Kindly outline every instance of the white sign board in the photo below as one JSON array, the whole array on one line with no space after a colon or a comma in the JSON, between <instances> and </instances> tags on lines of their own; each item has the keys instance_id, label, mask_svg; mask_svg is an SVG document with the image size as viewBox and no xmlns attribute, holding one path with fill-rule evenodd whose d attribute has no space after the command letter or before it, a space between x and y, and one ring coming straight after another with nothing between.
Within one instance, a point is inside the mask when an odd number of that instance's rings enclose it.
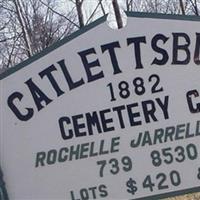
<instances>
[{"instance_id":1,"label":"white sign board","mask_svg":"<svg viewBox=\"0 0 200 200\"><path fill-rule=\"evenodd\" d=\"M199 18L148 15L131 13L128 18L127 26L119 30L113 30L108 27L105 18L100 19L81 31L76 33L38 55L1 75L0 90L1 131L0 158L9 197L13 200L42 200L46 199L63 200L114 199L156 199L200 190L200 178L200 104L200 33Z\"/></svg>"}]
</instances>

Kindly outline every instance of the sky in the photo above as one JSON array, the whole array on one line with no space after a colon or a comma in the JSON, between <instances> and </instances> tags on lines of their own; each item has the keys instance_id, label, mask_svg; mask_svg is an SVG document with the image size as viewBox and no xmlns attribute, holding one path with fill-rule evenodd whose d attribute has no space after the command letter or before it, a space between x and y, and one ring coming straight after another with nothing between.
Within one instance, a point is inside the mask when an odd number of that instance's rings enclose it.
<instances>
[{"instance_id":1,"label":"sky","mask_svg":"<svg viewBox=\"0 0 200 200\"><path fill-rule=\"evenodd\" d=\"M108 23L111 28L117 28L117 25L115 19L112 3L112 0L102 0L106 13L110 13L110 15L108 18ZM96 7L98 3L98 1L96 0L84 0L83 4L83 8L84 12L83 11L85 22L90 17ZM61 6L61 8L62 12L66 12L66 8L67 10L71 10L75 7L74 3L71 2L71 0L62 0L58 0L58 2ZM119 5L121 9L124 24L126 24L126 16L124 12L123 11L124 1L126 0L118 0ZM100 8L99 6L99 8L96 12L95 16L94 16L93 20L99 18L103 14ZM65 2L67 1L67 3ZM67 5L67 9L66 7Z\"/></svg>"}]
</instances>

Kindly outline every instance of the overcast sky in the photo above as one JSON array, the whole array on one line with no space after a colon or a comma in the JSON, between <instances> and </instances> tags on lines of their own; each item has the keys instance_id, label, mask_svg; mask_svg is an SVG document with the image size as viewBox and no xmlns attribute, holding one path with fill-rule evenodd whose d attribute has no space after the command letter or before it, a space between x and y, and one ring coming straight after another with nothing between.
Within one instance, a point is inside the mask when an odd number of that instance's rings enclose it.
<instances>
[{"instance_id":1,"label":"overcast sky","mask_svg":"<svg viewBox=\"0 0 200 200\"><path fill-rule=\"evenodd\" d=\"M92 12L93 12L96 7L98 3L98 1L96 0L84 0L83 7L83 11L85 22L86 22L89 17L90 17ZM105 8L106 13L110 13L111 14L108 18L109 22L109 24L112 28L116 28L117 26L116 22L115 21L113 9L112 2L112 0L103 0L104 10ZM58 4L62 4L61 8L62 10L62 12L66 12L66 10L71 10L74 8L75 10L75 5L69 0L67 0L67 4L66 5L66 0L57 0L58 2ZM99 6L99 8L96 12L95 17L94 15L93 21L101 16L102 16L102 12L100 8ZM125 0L118 0L119 6L123 9L124 4ZM126 18L124 18L124 25L126 22ZM125 15L123 12L123 16ZM66 7L67 5L67 9Z\"/></svg>"}]
</instances>

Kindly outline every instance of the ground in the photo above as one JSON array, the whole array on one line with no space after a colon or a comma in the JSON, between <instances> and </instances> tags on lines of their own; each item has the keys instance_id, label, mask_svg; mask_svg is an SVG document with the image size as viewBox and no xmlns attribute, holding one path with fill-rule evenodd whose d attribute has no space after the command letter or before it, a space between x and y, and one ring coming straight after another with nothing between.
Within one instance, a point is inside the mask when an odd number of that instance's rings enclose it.
<instances>
[{"instance_id":1,"label":"ground","mask_svg":"<svg viewBox=\"0 0 200 200\"><path fill-rule=\"evenodd\" d=\"M182 196L170 198L164 199L167 200L200 200L200 193L193 193L195 194L190 194Z\"/></svg>"}]
</instances>

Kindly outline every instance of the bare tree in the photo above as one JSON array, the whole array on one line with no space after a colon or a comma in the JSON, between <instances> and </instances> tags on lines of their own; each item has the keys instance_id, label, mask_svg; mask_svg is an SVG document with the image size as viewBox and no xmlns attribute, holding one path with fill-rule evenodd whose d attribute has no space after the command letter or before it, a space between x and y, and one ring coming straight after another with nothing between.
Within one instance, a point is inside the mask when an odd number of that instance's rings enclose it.
<instances>
[{"instance_id":1,"label":"bare tree","mask_svg":"<svg viewBox=\"0 0 200 200\"><path fill-rule=\"evenodd\" d=\"M106 12L103 5L102 0L99 0L99 1L103 15L106 15Z\"/></svg>"},{"instance_id":2,"label":"bare tree","mask_svg":"<svg viewBox=\"0 0 200 200\"><path fill-rule=\"evenodd\" d=\"M123 23L122 18L119 7L119 5L117 0L112 0L112 3L115 15L118 28L119 29L123 27Z\"/></svg>"},{"instance_id":3,"label":"bare tree","mask_svg":"<svg viewBox=\"0 0 200 200\"><path fill-rule=\"evenodd\" d=\"M105 14L106 16L105 10L102 3L103 0L99 0L99 2L97 2L97 4L95 8L92 13L91 13L89 18L87 20L86 25L88 25L90 21L91 20L92 20L97 12L97 11L99 8L100 6L104 16Z\"/></svg>"},{"instance_id":4,"label":"bare tree","mask_svg":"<svg viewBox=\"0 0 200 200\"><path fill-rule=\"evenodd\" d=\"M190 5L191 3L193 13L197 16L199 16L199 14L198 3L199 3L200 3L200 2L198 2L196 1L198 0L189 0Z\"/></svg>"},{"instance_id":5,"label":"bare tree","mask_svg":"<svg viewBox=\"0 0 200 200\"><path fill-rule=\"evenodd\" d=\"M70 34L79 26L74 22L76 19L75 12L71 10L65 14L60 13L56 11L56 5L57 5L55 0L44 0L43 5L40 1L36 0L23 1L19 0L0 0L0 18L2 22L0 26L0 68L5 68L13 66L22 61L26 59L32 55L37 53L61 39L65 36Z\"/></svg>"},{"instance_id":6,"label":"bare tree","mask_svg":"<svg viewBox=\"0 0 200 200\"><path fill-rule=\"evenodd\" d=\"M126 0L126 7L127 11L132 11L133 9L133 3L135 3L135 1L131 0Z\"/></svg>"},{"instance_id":7,"label":"bare tree","mask_svg":"<svg viewBox=\"0 0 200 200\"><path fill-rule=\"evenodd\" d=\"M180 9L181 9L183 15L185 15L185 8L183 2L183 0L179 0L180 5Z\"/></svg>"},{"instance_id":8,"label":"bare tree","mask_svg":"<svg viewBox=\"0 0 200 200\"><path fill-rule=\"evenodd\" d=\"M68 21L76 27L79 28L79 26L73 21L75 20L70 19L70 15L68 12L67 16L57 11L53 8L50 6L50 2L48 2L46 3L41 0L38 0L50 10L54 13L58 15ZM72 11L70 12L73 12L73 8Z\"/></svg>"},{"instance_id":9,"label":"bare tree","mask_svg":"<svg viewBox=\"0 0 200 200\"><path fill-rule=\"evenodd\" d=\"M136 11L173 14L182 14L186 15L191 14L199 16L199 10L200 0L123 0L122 1L116 0L93 0L89 1L85 0L64 0L64 5L60 6L61 1L51 0L31 0L27 1L21 0L0 0L0 53L0 68L5 67L3 68L11 67L46 48L55 42L70 34L74 31L88 24L94 20L102 16L107 14L110 10L114 11L115 21L120 29L123 25L123 20L119 10L119 2L123 8L128 11ZM67 9L60 9L65 7Z\"/></svg>"},{"instance_id":10,"label":"bare tree","mask_svg":"<svg viewBox=\"0 0 200 200\"><path fill-rule=\"evenodd\" d=\"M31 57L33 54L31 46L30 38L28 32L27 24L25 20L25 16L23 12L22 6L20 0L13 0L13 4L14 3L17 16L17 18L20 24L23 35L23 36L25 43L26 50L28 57Z\"/></svg>"},{"instance_id":11,"label":"bare tree","mask_svg":"<svg viewBox=\"0 0 200 200\"><path fill-rule=\"evenodd\" d=\"M76 3L75 1L78 16L79 24L80 28L83 28L84 26L84 20L82 8L83 2L83 0L76 0Z\"/></svg>"}]
</instances>

